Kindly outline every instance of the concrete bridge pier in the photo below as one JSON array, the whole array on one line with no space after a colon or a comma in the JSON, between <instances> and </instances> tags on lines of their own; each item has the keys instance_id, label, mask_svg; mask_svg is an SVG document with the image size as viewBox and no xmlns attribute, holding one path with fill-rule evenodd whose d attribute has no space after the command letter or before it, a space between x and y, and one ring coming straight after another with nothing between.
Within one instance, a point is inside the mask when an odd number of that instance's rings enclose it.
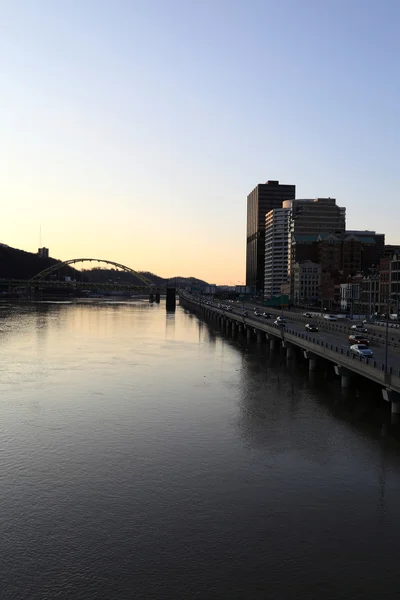
<instances>
[{"instance_id":1,"label":"concrete bridge pier","mask_svg":"<svg viewBox=\"0 0 400 600\"><path fill-rule=\"evenodd\" d=\"M158 291L155 296L155 299L156 303L160 303L160 294Z\"/></svg>"},{"instance_id":2,"label":"concrete bridge pier","mask_svg":"<svg viewBox=\"0 0 400 600\"><path fill-rule=\"evenodd\" d=\"M247 341L250 341L252 336L252 331L250 327L247 327L246 332Z\"/></svg>"},{"instance_id":3,"label":"concrete bridge pier","mask_svg":"<svg viewBox=\"0 0 400 600\"><path fill-rule=\"evenodd\" d=\"M283 348L287 349L286 350L286 358L288 359L292 359L293 357L293 353L294 349L293 345L285 340L282 344Z\"/></svg>"},{"instance_id":4,"label":"concrete bridge pier","mask_svg":"<svg viewBox=\"0 0 400 600\"><path fill-rule=\"evenodd\" d=\"M166 310L169 311L174 311L176 307L176 289L175 287L167 288L166 295Z\"/></svg>"},{"instance_id":5,"label":"concrete bridge pier","mask_svg":"<svg viewBox=\"0 0 400 600\"><path fill-rule=\"evenodd\" d=\"M256 329L257 343L257 344L261 344L263 340L263 332L262 332L258 330L258 332Z\"/></svg>"},{"instance_id":6,"label":"concrete bridge pier","mask_svg":"<svg viewBox=\"0 0 400 600\"><path fill-rule=\"evenodd\" d=\"M232 327L231 326L232 335L234 336L236 332L236 325L235 321L232 321L231 325Z\"/></svg>"},{"instance_id":7,"label":"concrete bridge pier","mask_svg":"<svg viewBox=\"0 0 400 600\"><path fill-rule=\"evenodd\" d=\"M276 345L276 341L275 337L271 336L269 338L269 346L271 351L273 351L275 349Z\"/></svg>"},{"instance_id":8,"label":"concrete bridge pier","mask_svg":"<svg viewBox=\"0 0 400 600\"><path fill-rule=\"evenodd\" d=\"M316 355L311 352L307 350L304 350L304 356L309 362L309 371L312 372L316 371L317 367L317 359Z\"/></svg>"},{"instance_id":9,"label":"concrete bridge pier","mask_svg":"<svg viewBox=\"0 0 400 600\"><path fill-rule=\"evenodd\" d=\"M400 415L400 394L388 388L384 388L383 390L382 388L382 395L384 400L390 402L391 404L391 411L392 415ZM398 416L396 421L397 423L398 418Z\"/></svg>"},{"instance_id":10,"label":"concrete bridge pier","mask_svg":"<svg viewBox=\"0 0 400 600\"><path fill-rule=\"evenodd\" d=\"M341 366L337 365L334 366L335 373L341 377L341 384L342 388L346 388L350 386L351 378L351 372L347 369Z\"/></svg>"}]
</instances>

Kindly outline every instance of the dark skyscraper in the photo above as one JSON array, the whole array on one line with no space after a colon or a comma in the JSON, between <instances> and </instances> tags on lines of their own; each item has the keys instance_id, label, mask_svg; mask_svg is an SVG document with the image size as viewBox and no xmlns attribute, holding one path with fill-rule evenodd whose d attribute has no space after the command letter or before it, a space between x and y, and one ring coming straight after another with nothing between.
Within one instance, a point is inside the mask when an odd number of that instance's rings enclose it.
<instances>
[{"instance_id":1,"label":"dark skyscraper","mask_svg":"<svg viewBox=\"0 0 400 600\"><path fill-rule=\"evenodd\" d=\"M282 208L282 202L285 200L295 199L295 185L285 185L279 184L279 181L268 181L264 184L258 184L251 193L247 196L247 241L246 264L246 285L250 286L258 292L263 291L264 281L265 243L265 216L271 209Z\"/></svg>"}]
</instances>

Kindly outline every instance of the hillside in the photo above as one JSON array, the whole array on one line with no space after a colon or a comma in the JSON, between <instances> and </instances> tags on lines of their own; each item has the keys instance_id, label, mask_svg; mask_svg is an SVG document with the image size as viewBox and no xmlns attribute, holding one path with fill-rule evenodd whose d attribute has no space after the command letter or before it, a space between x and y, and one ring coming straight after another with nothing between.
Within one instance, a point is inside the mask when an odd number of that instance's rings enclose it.
<instances>
[{"instance_id":1,"label":"hillside","mask_svg":"<svg viewBox=\"0 0 400 600\"><path fill-rule=\"evenodd\" d=\"M142 281L131 273L127 273L116 269L106 269L94 268L83 271L85 280L92 282L109 282L113 281L118 282L124 282L142 285ZM146 271L137 272L158 286L163 286L167 284L171 285L182 286L194 286L203 287L209 284L207 282L191 277L187 278L183 277L163 278L153 273Z\"/></svg>"},{"instance_id":2,"label":"hillside","mask_svg":"<svg viewBox=\"0 0 400 600\"><path fill-rule=\"evenodd\" d=\"M35 254L11 247L4 244L0 244L0 279L30 279L41 271L60 262L56 259L52 258L43 258ZM142 281L131 273L127 273L113 269L100 269L98 268L77 270L72 267L68 267L63 270L62 275L67 275L74 279L81 281L100 282L115 281L131 283L138 286L143 285ZM178 286L193 285L201 287L209 284L204 281L194 278L176 277L169 279L162 278L150 272L138 272L156 285L162 286L169 282L171 284L175 283Z\"/></svg>"},{"instance_id":3,"label":"hillside","mask_svg":"<svg viewBox=\"0 0 400 600\"><path fill-rule=\"evenodd\" d=\"M29 279L41 271L59 262L58 260L51 258L43 258L35 254L0 244L0 278L9 279ZM70 268L72 276L76 272L75 269Z\"/></svg>"}]
</instances>

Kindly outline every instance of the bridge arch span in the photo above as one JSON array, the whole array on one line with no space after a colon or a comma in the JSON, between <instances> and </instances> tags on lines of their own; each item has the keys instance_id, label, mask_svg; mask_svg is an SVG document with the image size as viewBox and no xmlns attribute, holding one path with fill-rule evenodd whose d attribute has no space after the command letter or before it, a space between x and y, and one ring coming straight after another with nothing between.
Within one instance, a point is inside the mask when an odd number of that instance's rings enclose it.
<instances>
[{"instance_id":1,"label":"bridge arch span","mask_svg":"<svg viewBox=\"0 0 400 600\"><path fill-rule=\"evenodd\" d=\"M143 275L131 268L119 263L105 259L91 258L76 258L63 261L61 261L41 271L29 280L29 284L39 283L45 280L46 277L64 267L70 266L76 263L85 262L98 262L107 264L118 268L137 277L142 283L150 289L156 287L155 284Z\"/></svg>"}]
</instances>

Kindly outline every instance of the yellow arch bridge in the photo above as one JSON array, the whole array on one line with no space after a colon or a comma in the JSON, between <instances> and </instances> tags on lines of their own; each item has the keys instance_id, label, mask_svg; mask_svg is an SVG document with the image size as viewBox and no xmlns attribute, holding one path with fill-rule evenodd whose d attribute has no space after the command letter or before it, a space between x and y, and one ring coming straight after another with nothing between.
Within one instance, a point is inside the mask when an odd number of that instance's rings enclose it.
<instances>
[{"instance_id":1,"label":"yellow arch bridge","mask_svg":"<svg viewBox=\"0 0 400 600\"><path fill-rule=\"evenodd\" d=\"M25 291L26 295L30 296L41 290L52 288L57 289L84 290L92 291L96 290L107 291L125 291L135 293L145 293L154 294L166 292L167 285L156 285L144 275L125 265L105 259L91 258L77 258L59 262L43 270L28 280L17 280L13 279L1 281L2 287L17 290L21 292ZM76 277L76 270L69 272L69 276L64 274L68 272L68 268L77 263L84 263L89 262L103 263L133 276L133 282L116 280L105 282L84 281L84 273L80 281ZM64 272L63 276L60 275Z\"/></svg>"}]
</instances>

